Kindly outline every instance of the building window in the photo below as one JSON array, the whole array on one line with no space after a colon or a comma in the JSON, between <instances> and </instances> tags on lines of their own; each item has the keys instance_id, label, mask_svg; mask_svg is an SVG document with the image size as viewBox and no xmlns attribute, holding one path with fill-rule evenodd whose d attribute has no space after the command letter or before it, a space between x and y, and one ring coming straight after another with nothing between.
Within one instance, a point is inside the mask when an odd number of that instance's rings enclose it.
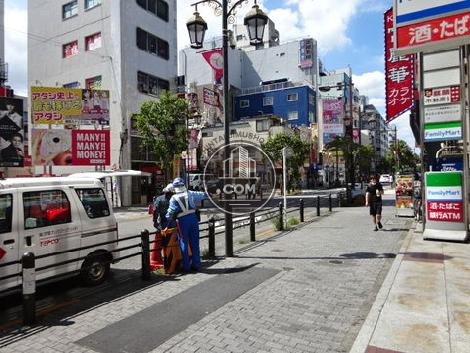
<instances>
[{"instance_id":1,"label":"building window","mask_svg":"<svg viewBox=\"0 0 470 353\"><path fill-rule=\"evenodd\" d=\"M248 100L240 100L240 108L248 108L250 105L250 101Z\"/></svg>"},{"instance_id":2,"label":"building window","mask_svg":"<svg viewBox=\"0 0 470 353\"><path fill-rule=\"evenodd\" d=\"M78 54L78 41L74 41L63 45L63 58L68 58L77 54Z\"/></svg>"},{"instance_id":3,"label":"building window","mask_svg":"<svg viewBox=\"0 0 470 353\"><path fill-rule=\"evenodd\" d=\"M62 86L65 88L80 88L80 83L78 81L74 81L74 82L67 83Z\"/></svg>"},{"instance_id":4,"label":"building window","mask_svg":"<svg viewBox=\"0 0 470 353\"><path fill-rule=\"evenodd\" d=\"M101 0L85 0L85 8L86 10L90 9L99 5L101 5Z\"/></svg>"},{"instance_id":5,"label":"building window","mask_svg":"<svg viewBox=\"0 0 470 353\"><path fill-rule=\"evenodd\" d=\"M93 219L96 218L100 218L109 216L110 214L109 206L105 196L103 190L98 188L94 188L92 189L76 189L77 194L89 218Z\"/></svg>"},{"instance_id":6,"label":"building window","mask_svg":"<svg viewBox=\"0 0 470 353\"><path fill-rule=\"evenodd\" d=\"M288 115L288 120L297 120L298 118L298 111L291 111L293 112L289 112Z\"/></svg>"},{"instance_id":7,"label":"building window","mask_svg":"<svg viewBox=\"0 0 470 353\"><path fill-rule=\"evenodd\" d=\"M3 194L5 195L0 195L0 234L9 233L11 232L12 228L12 217L13 213L12 200L12 195L10 194Z\"/></svg>"},{"instance_id":8,"label":"building window","mask_svg":"<svg viewBox=\"0 0 470 353\"><path fill-rule=\"evenodd\" d=\"M298 94L296 93L292 94L288 94L287 96L287 100L290 101L298 101Z\"/></svg>"},{"instance_id":9,"label":"building window","mask_svg":"<svg viewBox=\"0 0 470 353\"><path fill-rule=\"evenodd\" d=\"M60 190L54 190L50 191L43 191L23 192L24 218L24 225L25 229L32 229L68 223L72 222L70 203L65 193Z\"/></svg>"},{"instance_id":10,"label":"building window","mask_svg":"<svg viewBox=\"0 0 470 353\"><path fill-rule=\"evenodd\" d=\"M315 120L315 117L314 112L309 112L309 122L313 123L317 122Z\"/></svg>"},{"instance_id":11,"label":"building window","mask_svg":"<svg viewBox=\"0 0 470 353\"><path fill-rule=\"evenodd\" d=\"M74 0L76 1L73 1L63 5L62 8L62 12L63 18L64 20L72 17L78 15L78 0Z\"/></svg>"},{"instance_id":12,"label":"building window","mask_svg":"<svg viewBox=\"0 0 470 353\"><path fill-rule=\"evenodd\" d=\"M168 22L169 18L169 7L166 1L162 0L136 0L137 4L144 9L154 14L163 20L167 22Z\"/></svg>"},{"instance_id":13,"label":"building window","mask_svg":"<svg viewBox=\"0 0 470 353\"><path fill-rule=\"evenodd\" d=\"M88 51L95 50L99 48L101 48L102 45L101 32L85 37L85 49Z\"/></svg>"},{"instance_id":14,"label":"building window","mask_svg":"<svg viewBox=\"0 0 470 353\"><path fill-rule=\"evenodd\" d=\"M139 70L137 74L138 86L138 90L139 92L159 97L163 91L167 91L170 89L170 85L169 81L165 80L149 74L140 71Z\"/></svg>"},{"instance_id":15,"label":"building window","mask_svg":"<svg viewBox=\"0 0 470 353\"><path fill-rule=\"evenodd\" d=\"M137 47L140 49L156 55L167 60L169 59L169 46L168 42L145 31L139 28L138 27L136 33L136 37Z\"/></svg>"},{"instance_id":16,"label":"building window","mask_svg":"<svg viewBox=\"0 0 470 353\"><path fill-rule=\"evenodd\" d=\"M103 76L99 75L85 80L85 85L86 89L96 90L102 88L102 77Z\"/></svg>"},{"instance_id":17,"label":"building window","mask_svg":"<svg viewBox=\"0 0 470 353\"><path fill-rule=\"evenodd\" d=\"M273 97L263 97L263 106L272 106L273 104Z\"/></svg>"},{"instance_id":18,"label":"building window","mask_svg":"<svg viewBox=\"0 0 470 353\"><path fill-rule=\"evenodd\" d=\"M271 121L269 120L257 120L256 123L256 131L259 132L264 132L269 131L269 129L271 126Z\"/></svg>"}]
</instances>

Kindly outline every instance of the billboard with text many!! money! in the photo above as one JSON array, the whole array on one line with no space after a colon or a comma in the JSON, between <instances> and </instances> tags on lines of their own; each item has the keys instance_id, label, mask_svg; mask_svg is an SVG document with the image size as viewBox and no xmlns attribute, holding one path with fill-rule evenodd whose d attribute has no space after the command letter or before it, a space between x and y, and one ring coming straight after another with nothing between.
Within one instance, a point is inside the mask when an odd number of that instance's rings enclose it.
<instances>
[{"instance_id":1,"label":"billboard with text many!! money!","mask_svg":"<svg viewBox=\"0 0 470 353\"><path fill-rule=\"evenodd\" d=\"M32 129L32 150L33 164L37 166L106 166L111 164L110 151L110 130L80 130L58 129Z\"/></svg>"}]
</instances>

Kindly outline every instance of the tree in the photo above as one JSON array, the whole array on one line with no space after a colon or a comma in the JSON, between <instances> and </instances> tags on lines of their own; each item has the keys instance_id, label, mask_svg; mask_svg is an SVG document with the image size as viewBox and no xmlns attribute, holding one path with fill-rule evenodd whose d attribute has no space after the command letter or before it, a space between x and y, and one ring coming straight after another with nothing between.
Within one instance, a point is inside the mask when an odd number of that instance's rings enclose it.
<instances>
[{"instance_id":1,"label":"tree","mask_svg":"<svg viewBox=\"0 0 470 353\"><path fill-rule=\"evenodd\" d=\"M398 172L402 173L411 172L416 172L417 168L416 166L419 162L419 158L412 150L406 142L402 140L398 140L396 145L392 146L387 154L386 159L394 173Z\"/></svg>"},{"instance_id":2,"label":"tree","mask_svg":"<svg viewBox=\"0 0 470 353\"><path fill-rule=\"evenodd\" d=\"M374 146L370 145L360 145L355 152L355 160L359 170L359 175L362 177L367 176L367 179L371 175L371 171L372 161L375 157L375 153Z\"/></svg>"},{"instance_id":3,"label":"tree","mask_svg":"<svg viewBox=\"0 0 470 353\"><path fill-rule=\"evenodd\" d=\"M292 149L293 155L287 159L287 168L289 179L287 186L289 190L295 189L298 184L299 184L300 178L299 168L303 165L305 160L308 156L310 148L310 144L302 140L298 134L292 133L281 133L270 137L269 137L267 141L261 146L264 151L274 163L274 161L282 160L282 150L284 147L288 147Z\"/></svg>"},{"instance_id":4,"label":"tree","mask_svg":"<svg viewBox=\"0 0 470 353\"><path fill-rule=\"evenodd\" d=\"M331 151L341 151L345 162L345 167L346 181L354 187L355 179L354 157L359 146L359 145L353 142L352 138L348 136L342 137L336 137L333 141L328 144L327 149Z\"/></svg>"},{"instance_id":5,"label":"tree","mask_svg":"<svg viewBox=\"0 0 470 353\"><path fill-rule=\"evenodd\" d=\"M150 147L156 154L166 173L167 179L170 175L172 163L175 157L179 157L187 148L188 143L186 123L189 116L189 106L186 100L173 95L166 91L162 93L158 101L155 100L143 102L139 113L135 115L138 130L143 139L144 143Z\"/></svg>"}]
</instances>

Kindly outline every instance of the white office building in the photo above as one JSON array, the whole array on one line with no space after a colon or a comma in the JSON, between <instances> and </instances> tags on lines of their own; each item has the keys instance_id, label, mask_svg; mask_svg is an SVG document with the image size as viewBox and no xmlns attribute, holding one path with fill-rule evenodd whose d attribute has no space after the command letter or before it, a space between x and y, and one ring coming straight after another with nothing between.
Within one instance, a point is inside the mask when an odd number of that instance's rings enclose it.
<instances>
[{"instance_id":1,"label":"white office building","mask_svg":"<svg viewBox=\"0 0 470 353\"><path fill-rule=\"evenodd\" d=\"M157 177L158 167L154 156L142 143L131 123L131 116L138 111L142 101L156 99L162 91L174 88L177 69L176 0L28 0L28 32L34 34L28 37L28 86L40 86L103 89L110 92L111 165L115 168L140 170L152 173L152 177L143 179L126 177L119 181L123 205L146 203L146 195L150 196ZM64 175L94 169L81 167L53 167L53 174ZM43 167L36 167L36 173L42 173Z\"/></svg>"}]
</instances>

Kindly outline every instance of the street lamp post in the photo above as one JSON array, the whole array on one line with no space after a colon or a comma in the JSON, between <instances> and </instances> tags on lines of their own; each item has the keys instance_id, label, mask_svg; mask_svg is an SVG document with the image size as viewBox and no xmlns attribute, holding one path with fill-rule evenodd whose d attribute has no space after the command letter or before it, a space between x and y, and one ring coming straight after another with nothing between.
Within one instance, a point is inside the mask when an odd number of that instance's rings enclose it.
<instances>
[{"instance_id":1,"label":"street lamp post","mask_svg":"<svg viewBox=\"0 0 470 353\"><path fill-rule=\"evenodd\" d=\"M186 22L192 48L200 50L203 46L205 34L208 27L207 24L197 11L197 6L206 3L214 7L215 15L222 15L223 60L223 65L224 83L223 87L224 99L224 128L225 158L230 158L230 119L229 108L230 104L229 89L228 51L230 32L228 28L228 23L233 20L236 13L237 7L241 7L246 0L202 0L191 4L195 9L193 16ZM269 17L261 10L257 4L257 0L254 0L254 5L244 18L244 23L247 29L251 45L257 45L263 42L264 31ZM225 251L227 257L233 257L233 221L230 207L227 202L227 208L225 214Z\"/></svg>"}]
</instances>

